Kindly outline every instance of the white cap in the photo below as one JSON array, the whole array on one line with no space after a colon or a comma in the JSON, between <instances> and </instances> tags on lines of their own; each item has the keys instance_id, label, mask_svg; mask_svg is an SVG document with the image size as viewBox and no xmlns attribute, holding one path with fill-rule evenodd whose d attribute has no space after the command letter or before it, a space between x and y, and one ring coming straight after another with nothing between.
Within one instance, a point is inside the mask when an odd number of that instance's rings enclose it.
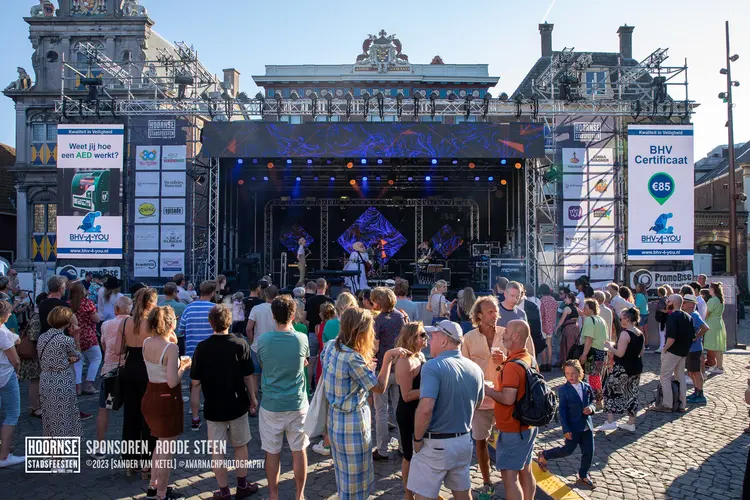
<instances>
[{"instance_id":1,"label":"white cap","mask_svg":"<svg viewBox=\"0 0 750 500\"><path fill-rule=\"evenodd\" d=\"M447 336L460 343L464 342L463 341L463 332L461 326L457 323L448 320L444 320L433 326L425 326L425 332L432 333L437 331Z\"/></svg>"}]
</instances>

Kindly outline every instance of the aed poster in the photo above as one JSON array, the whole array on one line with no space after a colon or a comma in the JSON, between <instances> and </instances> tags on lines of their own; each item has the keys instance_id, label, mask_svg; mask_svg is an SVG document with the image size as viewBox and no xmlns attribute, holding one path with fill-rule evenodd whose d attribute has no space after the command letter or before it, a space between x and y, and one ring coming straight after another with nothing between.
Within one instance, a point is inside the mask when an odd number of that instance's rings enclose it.
<instances>
[{"instance_id":1,"label":"aed poster","mask_svg":"<svg viewBox=\"0 0 750 500\"><path fill-rule=\"evenodd\" d=\"M693 125L628 125L628 132L628 260L671 261L692 261L694 256L694 178Z\"/></svg>"},{"instance_id":2,"label":"aed poster","mask_svg":"<svg viewBox=\"0 0 750 500\"><path fill-rule=\"evenodd\" d=\"M123 255L122 190L122 177L124 154L124 125L85 124L58 124L57 146L58 150L57 176L58 188L57 227L57 259L121 259Z\"/></svg>"}]
</instances>

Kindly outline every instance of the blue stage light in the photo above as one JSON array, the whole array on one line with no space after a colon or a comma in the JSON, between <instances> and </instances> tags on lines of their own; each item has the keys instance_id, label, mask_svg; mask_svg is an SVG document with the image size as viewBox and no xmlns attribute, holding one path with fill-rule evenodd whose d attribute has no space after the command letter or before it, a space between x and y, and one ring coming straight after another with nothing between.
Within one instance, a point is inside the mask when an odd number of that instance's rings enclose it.
<instances>
[{"instance_id":1,"label":"blue stage light","mask_svg":"<svg viewBox=\"0 0 750 500\"><path fill-rule=\"evenodd\" d=\"M250 180L255 181L256 179L256 177L254 176L250 178L252 179Z\"/></svg>"},{"instance_id":2,"label":"blue stage light","mask_svg":"<svg viewBox=\"0 0 750 500\"><path fill-rule=\"evenodd\" d=\"M438 160L436 159L432 159L431 162L432 165L436 165L438 162Z\"/></svg>"},{"instance_id":3,"label":"blue stage light","mask_svg":"<svg viewBox=\"0 0 750 500\"><path fill-rule=\"evenodd\" d=\"M258 159L253 159L253 164L258 164Z\"/></svg>"},{"instance_id":4,"label":"blue stage light","mask_svg":"<svg viewBox=\"0 0 750 500\"><path fill-rule=\"evenodd\" d=\"M413 180L413 177L410 176L406 179L410 182Z\"/></svg>"},{"instance_id":5,"label":"blue stage light","mask_svg":"<svg viewBox=\"0 0 750 500\"><path fill-rule=\"evenodd\" d=\"M480 178L479 176L475 176L474 180L477 181L481 180L480 179Z\"/></svg>"},{"instance_id":6,"label":"blue stage light","mask_svg":"<svg viewBox=\"0 0 750 500\"><path fill-rule=\"evenodd\" d=\"M365 175L362 179L363 183L364 182L368 181L368 177L366 176Z\"/></svg>"},{"instance_id":7,"label":"blue stage light","mask_svg":"<svg viewBox=\"0 0 750 500\"><path fill-rule=\"evenodd\" d=\"M287 166L288 165L292 164L292 160L291 159L287 159L286 162Z\"/></svg>"},{"instance_id":8,"label":"blue stage light","mask_svg":"<svg viewBox=\"0 0 750 500\"><path fill-rule=\"evenodd\" d=\"M376 181L380 181L381 179L380 175L379 177L378 175L376 178Z\"/></svg>"},{"instance_id":9,"label":"blue stage light","mask_svg":"<svg viewBox=\"0 0 750 500\"><path fill-rule=\"evenodd\" d=\"M331 176L330 179L330 181L334 181L337 179L333 176Z\"/></svg>"},{"instance_id":10,"label":"blue stage light","mask_svg":"<svg viewBox=\"0 0 750 500\"><path fill-rule=\"evenodd\" d=\"M383 160L381 159L377 159L377 164L379 165L383 163Z\"/></svg>"},{"instance_id":11,"label":"blue stage light","mask_svg":"<svg viewBox=\"0 0 750 500\"><path fill-rule=\"evenodd\" d=\"M238 158L237 163L241 165L242 163L243 165L243 159L239 159Z\"/></svg>"},{"instance_id":12,"label":"blue stage light","mask_svg":"<svg viewBox=\"0 0 750 500\"><path fill-rule=\"evenodd\" d=\"M427 182L431 181L431 176L426 176L425 179L425 181L429 181Z\"/></svg>"},{"instance_id":13,"label":"blue stage light","mask_svg":"<svg viewBox=\"0 0 750 500\"><path fill-rule=\"evenodd\" d=\"M488 181L492 182L493 180L494 182L494 178L495 177L492 176L488 177Z\"/></svg>"},{"instance_id":14,"label":"blue stage light","mask_svg":"<svg viewBox=\"0 0 750 500\"><path fill-rule=\"evenodd\" d=\"M457 165L458 164L458 160L453 160L452 163L453 165Z\"/></svg>"},{"instance_id":15,"label":"blue stage light","mask_svg":"<svg viewBox=\"0 0 750 500\"><path fill-rule=\"evenodd\" d=\"M301 179L298 175L296 178L297 183L298 182L302 181L301 180Z\"/></svg>"},{"instance_id":16,"label":"blue stage light","mask_svg":"<svg viewBox=\"0 0 750 500\"><path fill-rule=\"evenodd\" d=\"M450 178L446 176L442 179L445 181L448 181L449 179Z\"/></svg>"},{"instance_id":17,"label":"blue stage light","mask_svg":"<svg viewBox=\"0 0 750 500\"><path fill-rule=\"evenodd\" d=\"M363 158L361 160L361 164L364 165L368 164L367 163L367 159Z\"/></svg>"},{"instance_id":18,"label":"blue stage light","mask_svg":"<svg viewBox=\"0 0 750 500\"><path fill-rule=\"evenodd\" d=\"M264 181L268 181L269 178L266 176L263 177Z\"/></svg>"},{"instance_id":19,"label":"blue stage light","mask_svg":"<svg viewBox=\"0 0 750 500\"><path fill-rule=\"evenodd\" d=\"M314 181L318 181L319 179L318 175L317 177L316 175L313 179Z\"/></svg>"},{"instance_id":20,"label":"blue stage light","mask_svg":"<svg viewBox=\"0 0 750 500\"><path fill-rule=\"evenodd\" d=\"M507 161L506 159L502 159L500 163L502 164L500 165L504 165L508 162Z\"/></svg>"},{"instance_id":21,"label":"blue stage light","mask_svg":"<svg viewBox=\"0 0 750 500\"><path fill-rule=\"evenodd\" d=\"M314 162L313 161L312 159L308 159L307 162L308 165L310 165Z\"/></svg>"}]
</instances>

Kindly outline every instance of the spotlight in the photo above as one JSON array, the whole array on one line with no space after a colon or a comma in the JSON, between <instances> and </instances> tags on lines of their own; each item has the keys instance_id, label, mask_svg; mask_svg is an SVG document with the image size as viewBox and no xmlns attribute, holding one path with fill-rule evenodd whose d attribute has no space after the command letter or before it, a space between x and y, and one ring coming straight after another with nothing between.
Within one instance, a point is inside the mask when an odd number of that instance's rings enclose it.
<instances>
[{"instance_id":1,"label":"spotlight","mask_svg":"<svg viewBox=\"0 0 750 500\"><path fill-rule=\"evenodd\" d=\"M425 179L425 181L429 181L427 182L431 181L431 176L426 176Z\"/></svg>"},{"instance_id":2,"label":"spotlight","mask_svg":"<svg viewBox=\"0 0 750 500\"><path fill-rule=\"evenodd\" d=\"M443 178L444 181L448 181L449 179L450 178L446 176L444 177Z\"/></svg>"},{"instance_id":3,"label":"spotlight","mask_svg":"<svg viewBox=\"0 0 750 500\"><path fill-rule=\"evenodd\" d=\"M363 183L364 182L368 181L368 177L367 176L363 176L362 179Z\"/></svg>"},{"instance_id":4,"label":"spotlight","mask_svg":"<svg viewBox=\"0 0 750 500\"><path fill-rule=\"evenodd\" d=\"M242 184L243 186L245 181L241 179L238 181L238 185L242 186Z\"/></svg>"},{"instance_id":5,"label":"spotlight","mask_svg":"<svg viewBox=\"0 0 750 500\"><path fill-rule=\"evenodd\" d=\"M253 164L258 164L258 159L253 159Z\"/></svg>"},{"instance_id":6,"label":"spotlight","mask_svg":"<svg viewBox=\"0 0 750 500\"><path fill-rule=\"evenodd\" d=\"M200 186L201 186L205 183L206 179L205 176L201 175L199 175L195 178L195 182Z\"/></svg>"},{"instance_id":7,"label":"spotlight","mask_svg":"<svg viewBox=\"0 0 750 500\"><path fill-rule=\"evenodd\" d=\"M480 179L480 177L479 176L475 176L474 179L475 181L479 181Z\"/></svg>"},{"instance_id":8,"label":"spotlight","mask_svg":"<svg viewBox=\"0 0 750 500\"><path fill-rule=\"evenodd\" d=\"M292 160L291 159L287 159L286 162L287 165L291 165L292 164Z\"/></svg>"},{"instance_id":9,"label":"spotlight","mask_svg":"<svg viewBox=\"0 0 750 500\"><path fill-rule=\"evenodd\" d=\"M244 160L243 162L243 159L238 159L237 162L237 164L241 164L239 165L243 164Z\"/></svg>"},{"instance_id":10,"label":"spotlight","mask_svg":"<svg viewBox=\"0 0 750 500\"><path fill-rule=\"evenodd\" d=\"M488 181L492 182L493 180L494 182L494 178L495 177L492 176L488 177Z\"/></svg>"},{"instance_id":11,"label":"spotlight","mask_svg":"<svg viewBox=\"0 0 750 500\"><path fill-rule=\"evenodd\" d=\"M300 182L301 181L301 177L297 176L296 179L297 182Z\"/></svg>"},{"instance_id":12,"label":"spotlight","mask_svg":"<svg viewBox=\"0 0 750 500\"><path fill-rule=\"evenodd\" d=\"M355 179L351 179L349 182L352 186L356 184L356 180Z\"/></svg>"},{"instance_id":13,"label":"spotlight","mask_svg":"<svg viewBox=\"0 0 750 500\"><path fill-rule=\"evenodd\" d=\"M508 162L507 161L506 159L502 159L500 163L502 164L500 165L504 165Z\"/></svg>"},{"instance_id":14,"label":"spotlight","mask_svg":"<svg viewBox=\"0 0 750 500\"><path fill-rule=\"evenodd\" d=\"M377 159L377 164L380 165L384 162L383 161L382 159Z\"/></svg>"},{"instance_id":15,"label":"spotlight","mask_svg":"<svg viewBox=\"0 0 750 500\"><path fill-rule=\"evenodd\" d=\"M392 186L393 184L394 186L394 180L390 179L388 180L388 184Z\"/></svg>"},{"instance_id":16,"label":"spotlight","mask_svg":"<svg viewBox=\"0 0 750 500\"><path fill-rule=\"evenodd\" d=\"M326 164L329 165L333 164L332 163L332 160L328 159L330 160L326 160Z\"/></svg>"},{"instance_id":17,"label":"spotlight","mask_svg":"<svg viewBox=\"0 0 750 500\"><path fill-rule=\"evenodd\" d=\"M378 181L382 180L381 179L380 175L379 177L378 175L375 180Z\"/></svg>"},{"instance_id":18,"label":"spotlight","mask_svg":"<svg viewBox=\"0 0 750 500\"><path fill-rule=\"evenodd\" d=\"M516 162L515 165L514 165L516 169L521 169L522 167L522 163L520 162Z\"/></svg>"},{"instance_id":19,"label":"spotlight","mask_svg":"<svg viewBox=\"0 0 750 500\"><path fill-rule=\"evenodd\" d=\"M413 181L413 177L410 176L406 179L410 182Z\"/></svg>"},{"instance_id":20,"label":"spotlight","mask_svg":"<svg viewBox=\"0 0 750 500\"><path fill-rule=\"evenodd\" d=\"M348 162L346 165L346 167L350 169L353 168L353 162Z\"/></svg>"},{"instance_id":21,"label":"spotlight","mask_svg":"<svg viewBox=\"0 0 750 500\"><path fill-rule=\"evenodd\" d=\"M500 184L504 186L507 185L507 180L505 179L501 179Z\"/></svg>"},{"instance_id":22,"label":"spotlight","mask_svg":"<svg viewBox=\"0 0 750 500\"><path fill-rule=\"evenodd\" d=\"M471 161L468 165L469 170L470 169L474 169L476 165L472 162Z\"/></svg>"},{"instance_id":23,"label":"spotlight","mask_svg":"<svg viewBox=\"0 0 750 500\"><path fill-rule=\"evenodd\" d=\"M252 181L256 181L256 177L254 176L252 177L251 178Z\"/></svg>"},{"instance_id":24,"label":"spotlight","mask_svg":"<svg viewBox=\"0 0 750 500\"><path fill-rule=\"evenodd\" d=\"M362 165L366 165L367 163L367 159L363 158L360 161L360 162Z\"/></svg>"},{"instance_id":25,"label":"spotlight","mask_svg":"<svg viewBox=\"0 0 750 500\"><path fill-rule=\"evenodd\" d=\"M269 169L273 169L274 168L274 164L273 162L269 162L267 165L268 170Z\"/></svg>"},{"instance_id":26,"label":"spotlight","mask_svg":"<svg viewBox=\"0 0 750 500\"><path fill-rule=\"evenodd\" d=\"M313 161L312 159L308 159L307 162L308 165L310 165L314 162Z\"/></svg>"},{"instance_id":27,"label":"spotlight","mask_svg":"<svg viewBox=\"0 0 750 500\"><path fill-rule=\"evenodd\" d=\"M316 181L320 180L319 179L319 178L318 176L314 176L313 180Z\"/></svg>"},{"instance_id":28,"label":"spotlight","mask_svg":"<svg viewBox=\"0 0 750 500\"><path fill-rule=\"evenodd\" d=\"M739 59L739 55L735 54L729 58L731 62L735 62Z\"/></svg>"},{"instance_id":29,"label":"spotlight","mask_svg":"<svg viewBox=\"0 0 750 500\"><path fill-rule=\"evenodd\" d=\"M269 178L266 176L264 176L263 179L264 181L268 181Z\"/></svg>"},{"instance_id":30,"label":"spotlight","mask_svg":"<svg viewBox=\"0 0 750 500\"><path fill-rule=\"evenodd\" d=\"M723 68L720 70L720 74L725 75L728 73L727 69Z\"/></svg>"},{"instance_id":31,"label":"spotlight","mask_svg":"<svg viewBox=\"0 0 750 500\"><path fill-rule=\"evenodd\" d=\"M330 181L334 181L337 179L333 176L331 176L330 179Z\"/></svg>"},{"instance_id":32,"label":"spotlight","mask_svg":"<svg viewBox=\"0 0 750 500\"><path fill-rule=\"evenodd\" d=\"M438 160L436 159L432 159L431 162L432 165L436 165L438 162Z\"/></svg>"}]
</instances>

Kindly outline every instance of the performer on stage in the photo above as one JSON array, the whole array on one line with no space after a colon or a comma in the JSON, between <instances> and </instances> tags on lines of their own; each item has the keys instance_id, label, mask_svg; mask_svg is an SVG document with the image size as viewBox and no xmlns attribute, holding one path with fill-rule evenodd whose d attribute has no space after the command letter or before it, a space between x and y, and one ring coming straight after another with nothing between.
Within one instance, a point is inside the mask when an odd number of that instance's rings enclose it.
<instances>
[{"instance_id":1,"label":"performer on stage","mask_svg":"<svg viewBox=\"0 0 750 500\"><path fill-rule=\"evenodd\" d=\"M306 254L307 256L306 245L307 243L304 237L298 240L298 247L296 255L297 257L299 273L299 282L305 282L306 264Z\"/></svg>"},{"instance_id":2,"label":"performer on stage","mask_svg":"<svg viewBox=\"0 0 750 500\"><path fill-rule=\"evenodd\" d=\"M368 289L366 269L365 262L370 263L366 247L362 242L359 241L353 244L353 250L350 255L348 262L344 268L344 270L359 270L360 274L358 278L346 278L347 284L351 289ZM353 281L354 279L358 280L358 286L355 288Z\"/></svg>"},{"instance_id":3,"label":"performer on stage","mask_svg":"<svg viewBox=\"0 0 750 500\"><path fill-rule=\"evenodd\" d=\"M433 250L429 241L430 240L425 240L418 246L417 251L418 263L423 264L429 263L432 258L433 254Z\"/></svg>"}]
</instances>

